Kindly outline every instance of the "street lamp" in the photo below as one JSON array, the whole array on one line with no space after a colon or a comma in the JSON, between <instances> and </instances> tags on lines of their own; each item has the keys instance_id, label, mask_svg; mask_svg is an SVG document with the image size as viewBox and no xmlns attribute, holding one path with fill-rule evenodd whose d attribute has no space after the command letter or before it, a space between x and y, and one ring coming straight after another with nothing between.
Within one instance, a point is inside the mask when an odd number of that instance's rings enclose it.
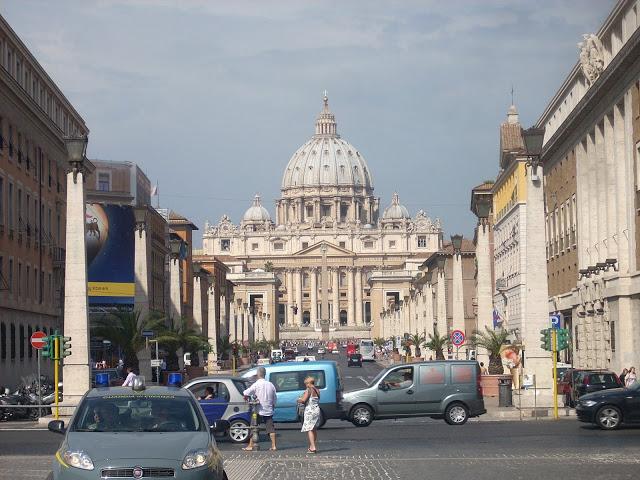
<instances>
[{"instance_id":1,"label":"street lamp","mask_svg":"<svg viewBox=\"0 0 640 480\"><path fill-rule=\"evenodd\" d=\"M446 259L444 255L439 255L436 260L437 267L439 271L440 271L444 270Z\"/></svg>"},{"instance_id":2,"label":"street lamp","mask_svg":"<svg viewBox=\"0 0 640 480\"><path fill-rule=\"evenodd\" d=\"M134 209L134 214L136 226L136 230L138 231L140 239L142 238L142 234L146 227L147 211L147 207L139 207Z\"/></svg>"},{"instance_id":3,"label":"street lamp","mask_svg":"<svg viewBox=\"0 0 640 480\"><path fill-rule=\"evenodd\" d=\"M198 263L194 263L196 262L192 263L192 268L194 276L195 277L199 276L200 272L203 270L201 265Z\"/></svg>"},{"instance_id":4,"label":"street lamp","mask_svg":"<svg viewBox=\"0 0 640 480\"><path fill-rule=\"evenodd\" d=\"M455 235L451 235L451 240L453 247L455 253L458 254L460 253L462 245L462 241L463 237L461 234L453 234Z\"/></svg>"},{"instance_id":5,"label":"street lamp","mask_svg":"<svg viewBox=\"0 0 640 480\"><path fill-rule=\"evenodd\" d=\"M85 135L77 135L73 136L64 137L64 141L68 156L68 162L72 169L74 183L77 183L77 174L82 171L82 168L85 158L88 139Z\"/></svg>"},{"instance_id":6,"label":"street lamp","mask_svg":"<svg viewBox=\"0 0 640 480\"><path fill-rule=\"evenodd\" d=\"M176 259L179 258L181 250L182 242L180 239L171 239L169 243L170 243L170 255L172 259Z\"/></svg>"},{"instance_id":7,"label":"street lamp","mask_svg":"<svg viewBox=\"0 0 640 480\"><path fill-rule=\"evenodd\" d=\"M537 167L539 164L543 146L545 129L541 128L532 127L523 131L522 134L526 153L529 158L527 165L532 166L532 174L536 175L537 171Z\"/></svg>"}]
</instances>

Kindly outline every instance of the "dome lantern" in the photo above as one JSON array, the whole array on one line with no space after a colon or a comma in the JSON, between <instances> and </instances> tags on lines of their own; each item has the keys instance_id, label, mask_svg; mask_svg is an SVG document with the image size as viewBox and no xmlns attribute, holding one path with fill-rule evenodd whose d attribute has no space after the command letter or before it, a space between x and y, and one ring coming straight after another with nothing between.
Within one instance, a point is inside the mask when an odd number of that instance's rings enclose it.
<instances>
[{"instance_id":1,"label":"dome lantern","mask_svg":"<svg viewBox=\"0 0 640 480\"><path fill-rule=\"evenodd\" d=\"M410 217L409 213L405 206L400 203L398 192L394 192L392 196L392 201L390 206L385 209L383 216L383 221L394 221L406 219L409 219Z\"/></svg>"},{"instance_id":2,"label":"dome lantern","mask_svg":"<svg viewBox=\"0 0 640 480\"><path fill-rule=\"evenodd\" d=\"M252 206L247 209L243 217L243 222L270 222L271 218L269 212L261 204L261 200L260 195L256 194L253 200Z\"/></svg>"}]
</instances>

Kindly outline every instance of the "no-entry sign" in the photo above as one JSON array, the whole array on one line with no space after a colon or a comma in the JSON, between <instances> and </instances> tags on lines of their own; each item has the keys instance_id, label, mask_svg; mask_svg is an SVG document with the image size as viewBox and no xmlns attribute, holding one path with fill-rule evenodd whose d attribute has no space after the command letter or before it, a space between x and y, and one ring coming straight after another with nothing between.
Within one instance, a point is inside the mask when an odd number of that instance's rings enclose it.
<instances>
[{"instance_id":1,"label":"no-entry sign","mask_svg":"<svg viewBox=\"0 0 640 480\"><path fill-rule=\"evenodd\" d=\"M458 347L464 344L465 338L464 332L460 330L454 330L451 334L451 342L454 346Z\"/></svg>"},{"instance_id":2,"label":"no-entry sign","mask_svg":"<svg viewBox=\"0 0 640 480\"><path fill-rule=\"evenodd\" d=\"M45 346L47 342L46 341L47 334L41 331L35 331L30 338L30 342L33 348L40 350L41 349Z\"/></svg>"}]
</instances>

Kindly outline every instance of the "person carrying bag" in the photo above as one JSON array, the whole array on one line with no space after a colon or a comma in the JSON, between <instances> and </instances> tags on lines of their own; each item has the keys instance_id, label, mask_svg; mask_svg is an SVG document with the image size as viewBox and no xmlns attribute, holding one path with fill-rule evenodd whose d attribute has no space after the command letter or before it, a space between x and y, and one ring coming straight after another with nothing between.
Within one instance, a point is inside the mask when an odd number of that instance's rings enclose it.
<instances>
[{"instance_id":1,"label":"person carrying bag","mask_svg":"<svg viewBox=\"0 0 640 480\"><path fill-rule=\"evenodd\" d=\"M309 441L309 445L307 453L312 454L318 453L316 445L317 439L317 429L320 419L321 413L319 405L320 394L319 390L315 387L315 379L309 375L304 381L306 389L304 394L297 400L298 404L298 412L303 419L303 423L301 432L307 432Z\"/></svg>"}]
</instances>

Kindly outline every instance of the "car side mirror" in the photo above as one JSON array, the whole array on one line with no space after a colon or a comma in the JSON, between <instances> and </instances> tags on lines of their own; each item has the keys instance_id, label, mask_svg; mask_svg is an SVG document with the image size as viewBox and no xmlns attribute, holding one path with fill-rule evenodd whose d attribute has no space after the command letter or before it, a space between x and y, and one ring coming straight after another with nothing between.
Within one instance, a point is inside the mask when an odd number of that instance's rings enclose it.
<instances>
[{"instance_id":1,"label":"car side mirror","mask_svg":"<svg viewBox=\"0 0 640 480\"><path fill-rule=\"evenodd\" d=\"M64 423L64 421L60 420L53 420L48 423L48 430L52 432L60 434L64 434L66 433L66 429Z\"/></svg>"},{"instance_id":2,"label":"car side mirror","mask_svg":"<svg viewBox=\"0 0 640 480\"><path fill-rule=\"evenodd\" d=\"M378 389L382 391L386 391L390 389L389 388L386 384L387 383L382 382L378 384Z\"/></svg>"},{"instance_id":3,"label":"car side mirror","mask_svg":"<svg viewBox=\"0 0 640 480\"><path fill-rule=\"evenodd\" d=\"M230 423L228 421L224 420L215 420L210 426L210 431L212 434L217 433L223 433L227 431L230 427Z\"/></svg>"}]
</instances>

